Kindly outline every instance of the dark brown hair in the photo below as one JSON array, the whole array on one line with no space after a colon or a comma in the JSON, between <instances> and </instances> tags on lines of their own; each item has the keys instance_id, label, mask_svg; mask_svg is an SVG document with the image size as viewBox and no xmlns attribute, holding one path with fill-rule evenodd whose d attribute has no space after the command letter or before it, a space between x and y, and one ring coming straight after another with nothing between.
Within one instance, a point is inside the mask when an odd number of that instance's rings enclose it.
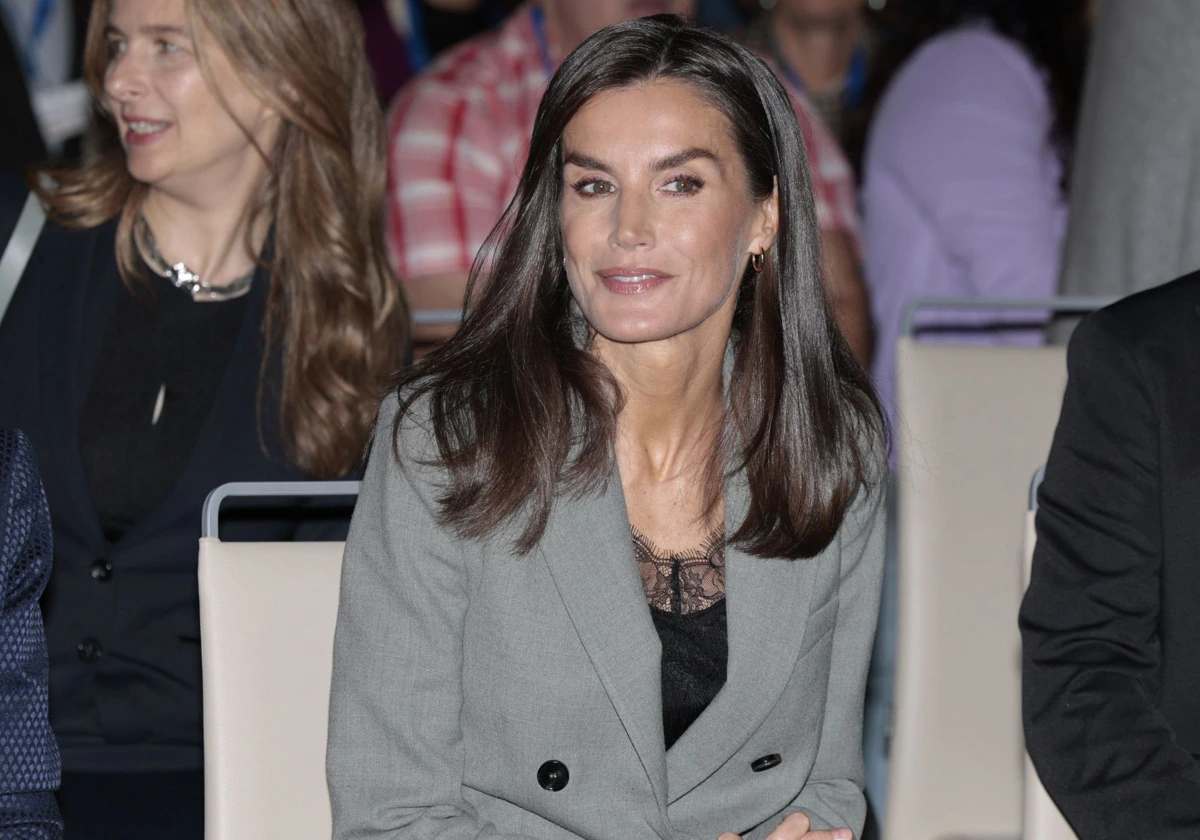
<instances>
[{"instance_id":1,"label":"dark brown hair","mask_svg":"<svg viewBox=\"0 0 1200 840\"><path fill-rule=\"evenodd\" d=\"M726 436L729 470L746 472L751 499L747 516L729 539L757 556L810 557L832 541L849 504L866 479L882 436L882 420L867 378L838 331L824 295L813 196L800 129L785 91L763 63L729 38L668 15L619 23L598 32L569 55L550 83L538 110L528 157L515 197L471 273L470 307L460 331L404 378L392 444L397 458L400 423L417 400L426 397L440 462L451 478L439 502L441 518L467 538L487 535L512 518L523 526L515 547L524 553L538 543L559 493L589 493L612 476L612 441L622 399L612 375L586 348L587 328L573 306L565 273L559 215L563 168L562 133L576 111L600 92L666 78L693 86L728 119L757 201L769 197L777 182L780 230L761 274L748 270L742 282L733 325L734 364L727 396Z\"/></svg>"},{"instance_id":2,"label":"dark brown hair","mask_svg":"<svg viewBox=\"0 0 1200 840\"><path fill-rule=\"evenodd\" d=\"M247 86L283 118L276 148L260 150L268 158L268 174L251 203L249 232L263 215L271 219L273 235L266 330L268 346L281 348L280 433L289 458L314 478L344 476L359 464L381 398L390 388L409 345L408 312L399 284L387 261L382 237L386 158L382 116L365 56L361 21L351 0L184 0L192 31L205 33L222 50ZM104 145L99 155L78 168L50 171L52 187L35 175L31 180L55 223L89 229L119 216L115 247L126 285L146 279L130 233L148 188L131 177L110 115L102 109ZM104 34L113 0L97 0L92 7L84 53L85 76L95 98L101 102L110 57ZM197 60L217 98L203 50L203 38L197 38Z\"/></svg>"}]
</instances>

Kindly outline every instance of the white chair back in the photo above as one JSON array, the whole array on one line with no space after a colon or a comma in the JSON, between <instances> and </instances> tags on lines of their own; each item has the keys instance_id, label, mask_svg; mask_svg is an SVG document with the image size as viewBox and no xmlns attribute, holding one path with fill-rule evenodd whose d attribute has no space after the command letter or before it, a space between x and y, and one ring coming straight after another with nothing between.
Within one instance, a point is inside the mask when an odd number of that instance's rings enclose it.
<instances>
[{"instance_id":1,"label":"white chair back","mask_svg":"<svg viewBox=\"0 0 1200 840\"><path fill-rule=\"evenodd\" d=\"M898 416L896 435L898 460L899 594L895 705L885 835L889 840L925 840L953 836L1017 836L1022 823L1023 743L1020 708L1020 642L1016 618L1023 588L1018 563L1029 476L1046 459L1065 387L1064 348L956 346L918 343L908 336L900 340L897 362Z\"/></svg>"},{"instance_id":2,"label":"white chair back","mask_svg":"<svg viewBox=\"0 0 1200 840\"><path fill-rule=\"evenodd\" d=\"M223 498L240 495L332 495L357 491L355 482L308 482L299 484L226 485L214 492L205 508L205 535L200 542L199 574L203 665L206 840L329 840L332 828L325 770L328 705L343 542L285 543L224 543L215 537L217 508Z\"/></svg>"}]
</instances>

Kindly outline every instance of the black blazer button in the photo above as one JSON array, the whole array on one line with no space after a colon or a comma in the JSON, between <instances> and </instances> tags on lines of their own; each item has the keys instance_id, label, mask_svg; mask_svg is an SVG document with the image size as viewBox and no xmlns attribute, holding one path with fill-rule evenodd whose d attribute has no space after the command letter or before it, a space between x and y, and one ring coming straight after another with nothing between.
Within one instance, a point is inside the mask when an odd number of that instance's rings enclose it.
<instances>
[{"instance_id":1,"label":"black blazer button","mask_svg":"<svg viewBox=\"0 0 1200 840\"><path fill-rule=\"evenodd\" d=\"M562 762L555 760L550 760L541 765L537 772L537 779L540 786L547 791L556 792L563 790L568 785L569 777L568 769Z\"/></svg>"},{"instance_id":2,"label":"black blazer button","mask_svg":"<svg viewBox=\"0 0 1200 840\"><path fill-rule=\"evenodd\" d=\"M86 663L93 663L100 659L103 654L103 648L99 640L91 637L87 637L77 644L77 653L80 660Z\"/></svg>"},{"instance_id":3,"label":"black blazer button","mask_svg":"<svg viewBox=\"0 0 1200 840\"><path fill-rule=\"evenodd\" d=\"M98 559L93 564L91 570L91 577L98 582L107 582L113 577L113 568L110 562L104 559Z\"/></svg>"},{"instance_id":4,"label":"black blazer button","mask_svg":"<svg viewBox=\"0 0 1200 840\"><path fill-rule=\"evenodd\" d=\"M751 768L753 772L761 772L772 768L780 764L782 760L781 755L777 753L763 756L751 762Z\"/></svg>"}]
</instances>

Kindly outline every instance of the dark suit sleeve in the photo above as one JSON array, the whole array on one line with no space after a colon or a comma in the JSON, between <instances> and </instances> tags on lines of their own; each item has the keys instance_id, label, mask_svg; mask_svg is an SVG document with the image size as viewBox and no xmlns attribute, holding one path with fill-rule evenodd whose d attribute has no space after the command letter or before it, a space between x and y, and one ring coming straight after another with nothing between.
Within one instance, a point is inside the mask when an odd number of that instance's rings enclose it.
<instances>
[{"instance_id":1,"label":"dark suit sleeve","mask_svg":"<svg viewBox=\"0 0 1200 840\"><path fill-rule=\"evenodd\" d=\"M3 572L3 604L0 613L0 839L45 840L61 837L62 827L53 792L58 788L60 775L59 753L48 721L48 661L39 602L50 573L52 558L51 526L48 509L29 442L19 433L0 430L0 568Z\"/></svg>"},{"instance_id":2,"label":"dark suit sleeve","mask_svg":"<svg viewBox=\"0 0 1200 840\"><path fill-rule=\"evenodd\" d=\"M1027 747L1045 787L1082 840L1143 835L1164 838L1200 837L1200 771L1192 757L1175 743L1174 733L1158 709L1160 573L1163 554L1161 526L1160 379L1124 334L1118 320L1105 311L1086 319L1075 332L1068 353L1069 381L1039 500L1036 546L1031 581L1019 616L1024 644L1023 712Z\"/></svg>"}]
</instances>

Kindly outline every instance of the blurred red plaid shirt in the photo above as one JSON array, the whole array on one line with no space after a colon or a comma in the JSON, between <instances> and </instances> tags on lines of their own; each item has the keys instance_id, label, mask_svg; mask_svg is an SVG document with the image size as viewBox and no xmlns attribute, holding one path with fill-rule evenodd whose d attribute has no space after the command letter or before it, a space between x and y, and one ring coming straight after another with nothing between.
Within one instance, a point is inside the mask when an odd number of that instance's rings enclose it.
<instances>
[{"instance_id":1,"label":"blurred red plaid shirt","mask_svg":"<svg viewBox=\"0 0 1200 840\"><path fill-rule=\"evenodd\" d=\"M511 16L497 32L470 40L444 55L425 73L402 90L390 108L388 123L389 167L387 242L393 264L402 278L468 271L476 254L515 193L527 152L537 108L549 80L529 4ZM846 233L859 248L859 227L854 176L847 160L802 93L785 84L791 96L805 140L813 180L817 217L822 230Z\"/></svg>"}]
</instances>

